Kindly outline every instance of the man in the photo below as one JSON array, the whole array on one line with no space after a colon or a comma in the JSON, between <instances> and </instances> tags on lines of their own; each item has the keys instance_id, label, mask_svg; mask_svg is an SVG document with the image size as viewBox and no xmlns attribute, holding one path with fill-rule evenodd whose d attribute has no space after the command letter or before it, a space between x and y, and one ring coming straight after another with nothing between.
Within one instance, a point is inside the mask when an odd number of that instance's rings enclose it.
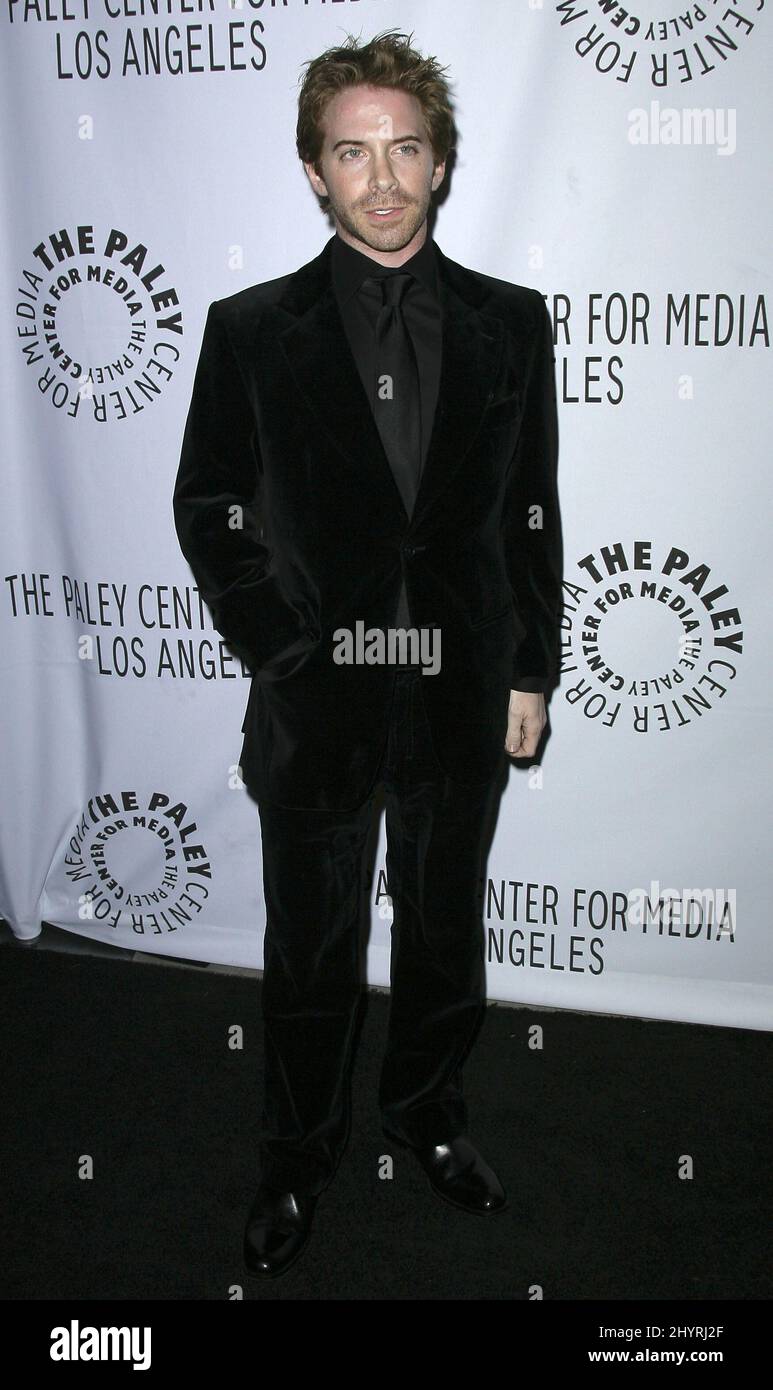
<instances>
[{"instance_id":1,"label":"man","mask_svg":"<svg viewBox=\"0 0 773 1390\"><path fill-rule=\"evenodd\" d=\"M558 680L562 540L556 484L557 432L552 331L542 295L468 270L445 256L427 232L427 217L456 136L447 85L436 63L412 50L406 35L390 32L360 46L352 39L309 63L299 98L297 149L313 189L332 214L335 231L319 255L292 274L234 293L209 307L173 502L179 540L217 627L254 671L243 727L242 776L259 803L267 918L264 949L265 1096L259 1187L248 1217L243 1256L249 1273L271 1277L289 1268L308 1240L317 1199L334 1174L349 1133L351 1040L361 989L358 924L363 855L376 787L385 789L388 887L393 909L389 1034L378 1093L385 1135L413 1152L438 1195L463 1210L490 1214L507 1204L502 1184L468 1136L460 1067L485 1009L485 973L478 887L486 810L504 755L532 757L546 722L545 695Z\"/></svg>"}]
</instances>

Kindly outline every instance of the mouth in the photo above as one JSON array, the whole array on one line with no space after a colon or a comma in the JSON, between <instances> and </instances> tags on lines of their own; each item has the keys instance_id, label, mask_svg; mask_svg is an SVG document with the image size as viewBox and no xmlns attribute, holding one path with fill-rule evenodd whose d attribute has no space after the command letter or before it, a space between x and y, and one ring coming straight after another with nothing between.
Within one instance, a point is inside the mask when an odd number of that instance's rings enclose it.
<instances>
[{"instance_id":1,"label":"mouth","mask_svg":"<svg viewBox=\"0 0 773 1390\"><path fill-rule=\"evenodd\" d=\"M384 221L397 216L404 210L404 206L400 205L386 208L370 209L366 209L367 215L375 219Z\"/></svg>"}]
</instances>

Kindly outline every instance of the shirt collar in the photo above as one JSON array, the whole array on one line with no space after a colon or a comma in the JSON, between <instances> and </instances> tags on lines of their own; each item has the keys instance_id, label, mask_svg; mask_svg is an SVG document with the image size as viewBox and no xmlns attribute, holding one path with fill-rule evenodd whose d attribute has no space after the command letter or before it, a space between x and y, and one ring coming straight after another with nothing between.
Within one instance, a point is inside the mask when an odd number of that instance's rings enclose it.
<instances>
[{"instance_id":1,"label":"shirt collar","mask_svg":"<svg viewBox=\"0 0 773 1390\"><path fill-rule=\"evenodd\" d=\"M383 266L371 257L359 251L343 240L337 232L333 235L332 260L332 273L335 292L341 304L355 293L366 278L391 273L391 268ZM439 299L438 270L433 238L427 236L423 244L413 256L397 269L401 272L411 272L435 299Z\"/></svg>"}]
</instances>

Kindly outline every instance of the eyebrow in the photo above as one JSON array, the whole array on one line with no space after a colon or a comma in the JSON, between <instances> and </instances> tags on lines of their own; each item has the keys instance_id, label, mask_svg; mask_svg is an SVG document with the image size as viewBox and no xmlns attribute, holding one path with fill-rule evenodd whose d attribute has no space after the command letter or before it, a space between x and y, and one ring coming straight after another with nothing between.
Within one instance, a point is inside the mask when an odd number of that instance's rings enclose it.
<instances>
[{"instance_id":1,"label":"eyebrow","mask_svg":"<svg viewBox=\"0 0 773 1390\"><path fill-rule=\"evenodd\" d=\"M342 145L348 146L353 145L363 145L369 142L364 139L346 139L338 140L333 146L333 151ZM420 143L424 143L421 136L413 134L408 134L395 137L388 143L398 143L411 140Z\"/></svg>"}]
</instances>

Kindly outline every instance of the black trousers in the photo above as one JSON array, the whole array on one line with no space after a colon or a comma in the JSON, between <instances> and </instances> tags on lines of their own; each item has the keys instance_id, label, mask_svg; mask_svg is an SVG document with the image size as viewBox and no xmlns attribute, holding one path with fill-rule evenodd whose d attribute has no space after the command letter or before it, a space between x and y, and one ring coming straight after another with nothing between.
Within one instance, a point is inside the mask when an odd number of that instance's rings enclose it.
<instances>
[{"instance_id":1,"label":"black trousers","mask_svg":"<svg viewBox=\"0 0 773 1390\"><path fill-rule=\"evenodd\" d=\"M321 1193L334 1174L348 1137L350 1122L349 1078L353 1035L362 989L361 955L364 854L377 786L383 785L386 807L386 876L392 907L389 1033L380 1077L379 1100L384 1134L414 1145L447 1142L468 1128L460 1068L485 1010L485 972L479 883L486 813L493 783L472 789L450 781L434 757L422 698L422 681L432 679L416 668L397 670L389 728L380 768L368 799L358 809L346 811L291 809L259 801L266 914L262 1000L265 1044L264 1102L260 1154L262 1177L275 1187L307 1193Z\"/></svg>"}]
</instances>

